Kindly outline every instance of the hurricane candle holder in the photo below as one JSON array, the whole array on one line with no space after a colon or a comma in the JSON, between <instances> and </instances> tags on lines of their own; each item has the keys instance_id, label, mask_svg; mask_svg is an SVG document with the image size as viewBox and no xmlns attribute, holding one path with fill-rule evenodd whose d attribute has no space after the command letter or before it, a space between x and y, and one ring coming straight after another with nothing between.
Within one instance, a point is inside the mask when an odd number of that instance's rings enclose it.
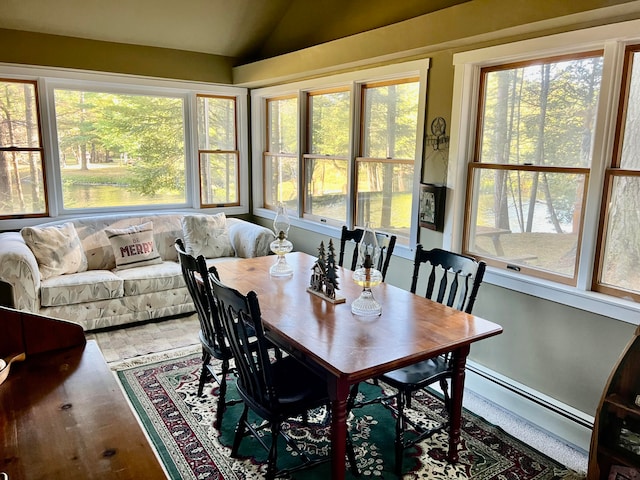
<instances>
[{"instance_id":1,"label":"hurricane candle holder","mask_svg":"<svg viewBox=\"0 0 640 480\"><path fill-rule=\"evenodd\" d=\"M274 219L274 231L277 237L270 245L271 251L278 256L276 262L270 269L270 275L277 277L293 276L293 270L286 260L285 255L293 250L293 244L287 238L288 233L290 226L290 221L284 204L279 203L276 215Z\"/></svg>"},{"instance_id":2,"label":"hurricane candle holder","mask_svg":"<svg viewBox=\"0 0 640 480\"><path fill-rule=\"evenodd\" d=\"M367 225L364 230L362 238L357 246L358 250L359 266L353 273L353 279L355 283L363 287L363 289L358 299L353 302L351 306L352 313L357 316L370 317L381 315L382 307L378 301L374 298L371 288L376 286L382 283L382 273L373 266L377 264L377 258L380 253L375 233L371 231Z\"/></svg>"}]
</instances>

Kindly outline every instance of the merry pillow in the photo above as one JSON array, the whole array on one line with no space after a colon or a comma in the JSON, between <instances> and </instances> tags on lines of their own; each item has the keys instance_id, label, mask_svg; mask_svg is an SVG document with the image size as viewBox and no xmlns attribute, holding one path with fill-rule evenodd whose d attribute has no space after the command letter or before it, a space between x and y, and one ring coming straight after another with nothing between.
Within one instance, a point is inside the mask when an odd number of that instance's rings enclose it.
<instances>
[{"instance_id":1,"label":"merry pillow","mask_svg":"<svg viewBox=\"0 0 640 480\"><path fill-rule=\"evenodd\" d=\"M110 242L115 257L116 265L116 269L123 269L156 264L161 264L162 260L155 246L153 235L153 222L146 222L146 223L122 229L105 229L105 232Z\"/></svg>"}]
</instances>

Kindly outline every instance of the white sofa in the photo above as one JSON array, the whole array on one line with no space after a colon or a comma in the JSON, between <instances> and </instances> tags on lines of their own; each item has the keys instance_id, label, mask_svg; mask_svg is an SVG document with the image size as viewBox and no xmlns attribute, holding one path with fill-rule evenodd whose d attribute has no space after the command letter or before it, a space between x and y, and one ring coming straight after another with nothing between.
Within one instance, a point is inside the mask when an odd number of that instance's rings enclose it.
<instances>
[{"instance_id":1,"label":"white sofa","mask_svg":"<svg viewBox=\"0 0 640 480\"><path fill-rule=\"evenodd\" d=\"M73 225L84 254L76 272L50 276L25 240L21 232L0 232L0 281L10 285L13 308L78 322L87 331L146 320L191 313L195 310L183 280L174 243L177 238L184 238L183 220L189 213L173 212L171 213L95 216L61 220L37 225L38 229L55 226L59 229L70 221ZM124 229L152 221L154 244L160 257L154 264L117 269L113 246L105 231L109 229ZM269 244L276 238L271 230L242 220L222 216L235 258L269 255ZM210 263L233 260L229 256L206 260ZM65 253L71 257L80 252L77 248ZM56 257L58 253L55 246L50 256ZM65 247L58 250L64 253ZM41 270L45 272L44 279Z\"/></svg>"}]
</instances>

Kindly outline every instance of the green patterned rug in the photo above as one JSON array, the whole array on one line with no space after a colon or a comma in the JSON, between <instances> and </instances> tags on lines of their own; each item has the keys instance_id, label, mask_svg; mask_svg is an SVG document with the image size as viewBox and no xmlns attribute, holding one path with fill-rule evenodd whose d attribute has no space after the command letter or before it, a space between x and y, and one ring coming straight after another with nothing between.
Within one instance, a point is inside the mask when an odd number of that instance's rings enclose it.
<instances>
[{"instance_id":1,"label":"green patterned rug","mask_svg":"<svg viewBox=\"0 0 640 480\"><path fill-rule=\"evenodd\" d=\"M241 458L231 459L229 455L235 425L240 413L241 405L232 406L225 413L222 432L218 432L211 426L215 415L216 384L208 384L201 399L196 394L201 362L199 353L177 358L167 359L144 365L115 367L122 385L169 474L171 479L214 479L239 480L260 478L265 472L266 453L252 437L244 439L240 450ZM548 457L534 450L483 419L465 410L463 416L459 463L452 465L446 462L447 432L440 432L406 452L402 478L417 479L539 480L582 479L583 475L572 472ZM397 478L393 473L394 461L393 457L394 419L390 411L378 403L356 410L348 420L362 478ZM288 423L289 434L309 451L322 455L330 454L329 427L323 420L327 413L321 408L311 420L313 428L306 428L296 421ZM440 422L444 413L442 401L424 392L412 404L415 413L430 422ZM329 462L312 468L296 472L291 478L303 480L330 479ZM297 459L283 447L279 449L279 467L296 465ZM363 383L361 390L365 396L377 395L380 387ZM228 399L237 396L231 379ZM347 478L355 478L348 471Z\"/></svg>"}]
</instances>

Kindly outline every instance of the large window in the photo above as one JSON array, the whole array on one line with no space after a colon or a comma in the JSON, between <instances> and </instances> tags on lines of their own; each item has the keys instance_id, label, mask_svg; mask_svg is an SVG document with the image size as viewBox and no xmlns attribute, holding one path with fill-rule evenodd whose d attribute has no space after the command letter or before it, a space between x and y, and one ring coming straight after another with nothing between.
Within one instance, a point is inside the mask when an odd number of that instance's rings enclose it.
<instances>
[{"instance_id":1,"label":"large window","mask_svg":"<svg viewBox=\"0 0 640 480\"><path fill-rule=\"evenodd\" d=\"M246 89L158 79L145 79L106 74L0 65L0 216L3 228L20 228L25 217L146 209L227 207L227 213L246 213L248 209L248 188L241 189L242 182L248 182L247 135L237 128L241 120L246 118Z\"/></svg>"},{"instance_id":2,"label":"large window","mask_svg":"<svg viewBox=\"0 0 640 480\"><path fill-rule=\"evenodd\" d=\"M265 206L275 209L276 205L280 202L284 203L289 211L294 212L298 210L299 187L298 166L298 98L289 96L284 98L267 98L266 143L267 148L264 155L264 200Z\"/></svg>"},{"instance_id":3,"label":"large window","mask_svg":"<svg viewBox=\"0 0 640 480\"><path fill-rule=\"evenodd\" d=\"M606 172L601 228L599 232L600 246L595 281L595 289L602 292L624 297L633 298L636 302L640 301L640 52L640 45L635 45L627 48L616 135L616 146L611 164Z\"/></svg>"},{"instance_id":4,"label":"large window","mask_svg":"<svg viewBox=\"0 0 640 480\"><path fill-rule=\"evenodd\" d=\"M370 227L408 238L410 233L412 205L412 193L414 180L417 131L419 88L419 79L408 79L401 82L363 85L362 130L360 155L357 159L356 182L357 201L356 208L356 223L361 226L369 222Z\"/></svg>"},{"instance_id":5,"label":"large window","mask_svg":"<svg viewBox=\"0 0 640 480\"><path fill-rule=\"evenodd\" d=\"M260 207L273 210L277 202L284 202L295 217L305 220L304 225L313 230L317 224L335 227L369 225L377 230L397 235L399 244L409 246L417 237L416 203L414 192L420 182L416 177L422 150L425 83L427 61L411 62L411 67L401 73L401 66L342 75L297 84L254 91L254 105L259 106L259 127L254 126L254 131L265 131L264 138L254 137L254 145L260 145L263 158L262 171L255 171L255 176L264 179L262 183L254 182Z\"/></svg>"},{"instance_id":6,"label":"large window","mask_svg":"<svg viewBox=\"0 0 640 480\"><path fill-rule=\"evenodd\" d=\"M585 55L537 60L527 63L486 68L481 71L480 105L475 158L469 165L465 251L486 260L489 264L530 273L565 283L576 284L587 182L592 162L595 115L601 84L603 59L601 52Z\"/></svg>"},{"instance_id":7,"label":"large window","mask_svg":"<svg viewBox=\"0 0 640 480\"><path fill-rule=\"evenodd\" d=\"M0 218L15 216L42 216L47 214L46 194L44 176L44 150L42 145L36 82L26 81L0 80Z\"/></svg>"},{"instance_id":8,"label":"large window","mask_svg":"<svg viewBox=\"0 0 640 480\"><path fill-rule=\"evenodd\" d=\"M198 153L200 177L200 202L202 207L235 205L239 204L239 151L237 145L236 110L236 97L224 97L197 95L198 138L199 146Z\"/></svg>"},{"instance_id":9,"label":"large window","mask_svg":"<svg viewBox=\"0 0 640 480\"><path fill-rule=\"evenodd\" d=\"M348 195L348 172L350 148L350 134L351 94L348 89L326 92L314 92L308 95L308 128L307 132L308 142L308 153L304 155L305 193L304 212L317 218L333 220L343 224L347 221Z\"/></svg>"},{"instance_id":10,"label":"large window","mask_svg":"<svg viewBox=\"0 0 640 480\"><path fill-rule=\"evenodd\" d=\"M184 99L172 97L102 92L56 88L54 92L55 110L55 120L64 209L111 208L145 205L182 204L186 202L185 168L186 156L185 148Z\"/></svg>"}]
</instances>

